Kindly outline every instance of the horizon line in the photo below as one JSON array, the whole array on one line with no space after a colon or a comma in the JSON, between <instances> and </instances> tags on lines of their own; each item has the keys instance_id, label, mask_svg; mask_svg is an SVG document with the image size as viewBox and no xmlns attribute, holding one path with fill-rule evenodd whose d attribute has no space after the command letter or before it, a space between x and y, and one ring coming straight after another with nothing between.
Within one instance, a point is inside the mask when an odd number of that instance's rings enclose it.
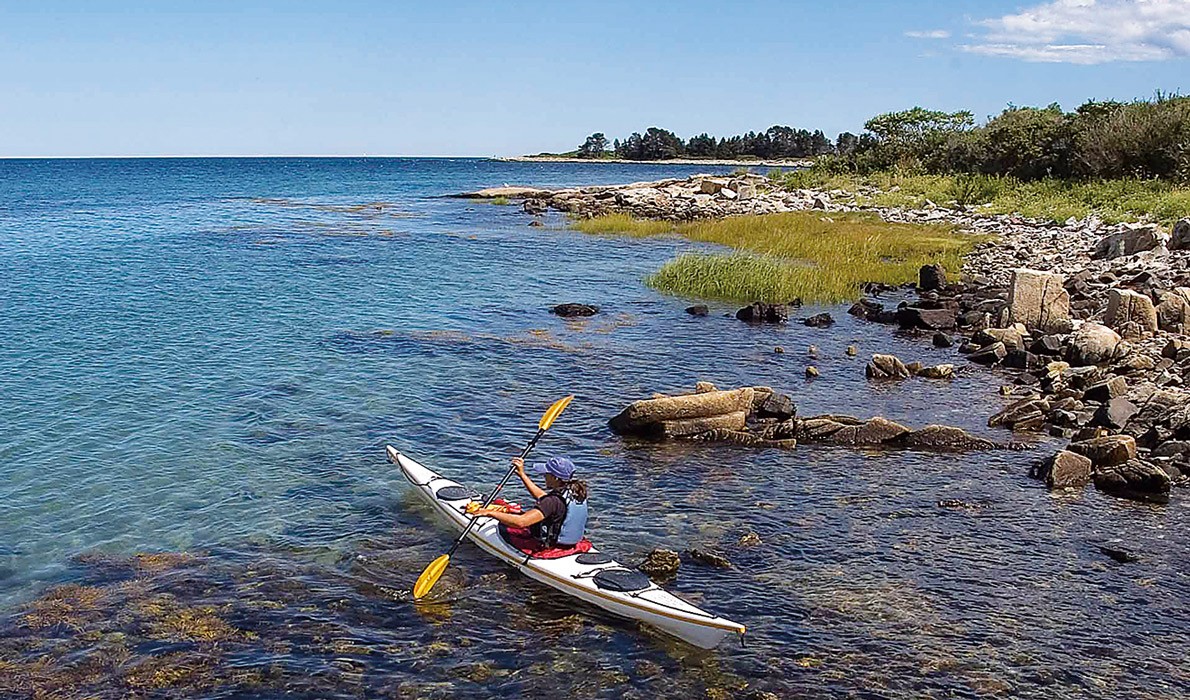
<instances>
[{"instance_id":1,"label":"horizon line","mask_svg":"<svg viewBox=\"0 0 1190 700\"><path fill-rule=\"evenodd\" d=\"M362 154L278 154L228 155L97 155L71 156L53 155L49 156L41 155L15 156L0 155L0 160L86 160L109 159L209 159L262 158L372 158L437 159L495 159L516 157L518 156L498 156L494 155L482 156L418 155Z\"/></svg>"}]
</instances>

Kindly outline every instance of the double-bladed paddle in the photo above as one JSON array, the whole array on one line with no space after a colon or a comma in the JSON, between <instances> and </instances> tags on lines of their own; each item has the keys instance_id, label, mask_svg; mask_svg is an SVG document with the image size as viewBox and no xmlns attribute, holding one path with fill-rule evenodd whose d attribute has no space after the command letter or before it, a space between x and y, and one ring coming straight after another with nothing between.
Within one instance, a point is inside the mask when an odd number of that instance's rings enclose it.
<instances>
[{"instance_id":1,"label":"double-bladed paddle","mask_svg":"<svg viewBox=\"0 0 1190 700\"><path fill-rule=\"evenodd\" d=\"M439 579L448 565L451 556L462 542L478 518L473 518L464 530L453 543L447 553L435 559L422 573L417 580L413 589L414 598L419 599L428 594ZM524 459L555 420L573 399L573 394L558 400L549 407L540 420L538 431L521 453L520 458ZM516 470L514 465L508 471L495 489L487 497L483 503L483 507L488 507Z\"/></svg>"}]
</instances>

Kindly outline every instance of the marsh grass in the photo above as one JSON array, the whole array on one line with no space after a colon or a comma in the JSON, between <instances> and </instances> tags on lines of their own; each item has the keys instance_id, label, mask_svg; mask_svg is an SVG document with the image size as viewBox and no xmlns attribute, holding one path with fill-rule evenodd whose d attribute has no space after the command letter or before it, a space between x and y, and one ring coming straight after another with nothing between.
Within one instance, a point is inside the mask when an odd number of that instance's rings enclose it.
<instances>
[{"instance_id":1,"label":"marsh grass","mask_svg":"<svg viewBox=\"0 0 1190 700\"><path fill-rule=\"evenodd\" d=\"M857 196L858 204L894 207L922 207L928 200L938 204L954 203L979 206L983 214L1021 214L1028 217L1062 222L1071 217L1082 218L1094 213L1107 223L1143 220L1152 220L1169 226L1181 218L1190 216L1190 186L1159 180L1125 179L1090 181L1046 179L1027 182L1008 177L977 175L920 175L890 171L861 176L834 174L812 169L781 174L781 180L788 188L839 189L854 193L866 187L876 187L882 191L874 196Z\"/></svg>"},{"instance_id":2,"label":"marsh grass","mask_svg":"<svg viewBox=\"0 0 1190 700\"><path fill-rule=\"evenodd\" d=\"M576 230L591 234L605 234L635 237L644 237L662 235L675 232L675 225L671 222L635 218L626 214L613 213L591 218L576 218L572 220L571 227Z\"/></svg>"},{"instance_id":3,"label":"marsh grass","mask_svg":"<svg viewBox=\"0 0 1190 700\"><path fill-rule=\"evenodd\" d=\"M501 206L510 205L510 200L506 197L502 196L498 196L491 199L490 202L493 205Z\"/></svg>"},{"instance_id":4,"label":"marsh grass","mask_svg":"<svg viewBox=\"0 0 1190 700\"><path fill-rule=\"evenodd\" d=\"M876 214L795 212L779 214L731 217L720 220L685 223L675 226L662 222L639 221L618 214L575 223L582 231L642 236L673 231L687 239L734 248L733 253L688 253L671 260L645 280L648 285L670 294L710 299L782 302L799 297L806 302L834 303L859 298L864 282L899 284L915 281L921 265L938 262L951 271L961 268L961 257L983 238L953 232L950 227L885 223Z\"/></svg>"},{"instance_id":5,"label":"marsh grass","mask_svg":"<svg viewBox=\"0 0 1190 700\"><path fill-rule=\"evenodd\" d=\"M687 296L741 300L789 301L797 296L808 302L841 302L859 298L864 282L899 284L915 281L921 265L939 263L951 271L961 268L961 257L981 239L971 235L954 233L950 227L886 223L874 214L795 212L770 215L735 217L714 221L695 222L678 226L678 233L693 240L728 246L741 252L728 255L686 254L668 263L646 280L649 285L666 292Z\"/></svg>"}]
</instances>

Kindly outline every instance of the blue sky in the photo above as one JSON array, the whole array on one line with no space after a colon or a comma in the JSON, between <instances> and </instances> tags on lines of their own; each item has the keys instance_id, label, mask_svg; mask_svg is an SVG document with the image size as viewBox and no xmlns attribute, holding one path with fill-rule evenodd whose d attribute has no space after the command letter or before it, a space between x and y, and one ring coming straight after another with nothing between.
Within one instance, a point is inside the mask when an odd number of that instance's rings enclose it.
<instances>
[{"instance_id":1,"label":"blue sky","mask_svg":"<svg viewBox=\"0 0 1190 700\"><path fill-rule=\"evenodd\" d=\"M919 105L939 109L970 109L982 118L1006 106L1059 102L1070 109L1088 98L1132 99L1163 91L1190 90L1190 0L922 1L906 2L557 2L375 2L362 0L265 2L69 2L44 0L0 3L0 156L373 154L378 155L507 155L573 148L594 130L618 138L656 124L686 137L702 131L725 135L783 124L835 133L856 130L873 114Z\"/></svg>"}]
</instances>

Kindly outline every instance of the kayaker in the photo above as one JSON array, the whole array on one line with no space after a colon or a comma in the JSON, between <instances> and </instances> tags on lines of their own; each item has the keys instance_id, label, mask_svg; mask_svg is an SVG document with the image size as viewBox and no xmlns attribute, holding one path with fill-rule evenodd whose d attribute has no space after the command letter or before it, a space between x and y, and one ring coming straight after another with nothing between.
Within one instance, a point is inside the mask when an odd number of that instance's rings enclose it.
<instances>
[{"instance_id":1,"label":"kayaker","mask_svg":"<svg viewBox=\"0 0 1190 700\"><path fill-rule=\"evenodd\" d=\"M512 463L525 487L536 501L536 506L519 514L510 513L489 509L479 508L469 511L476 517L491 517L506 526L526 529L546 548L566 548L575 546L583 539L588 515L588 486L586 482L575 478L576 467L572 461L565 457L556 456L534 466L534 472L545 475L546 489L541 488L526 473L524 462L519 458L513 458Z\"/></svg>"}]
</instances>

